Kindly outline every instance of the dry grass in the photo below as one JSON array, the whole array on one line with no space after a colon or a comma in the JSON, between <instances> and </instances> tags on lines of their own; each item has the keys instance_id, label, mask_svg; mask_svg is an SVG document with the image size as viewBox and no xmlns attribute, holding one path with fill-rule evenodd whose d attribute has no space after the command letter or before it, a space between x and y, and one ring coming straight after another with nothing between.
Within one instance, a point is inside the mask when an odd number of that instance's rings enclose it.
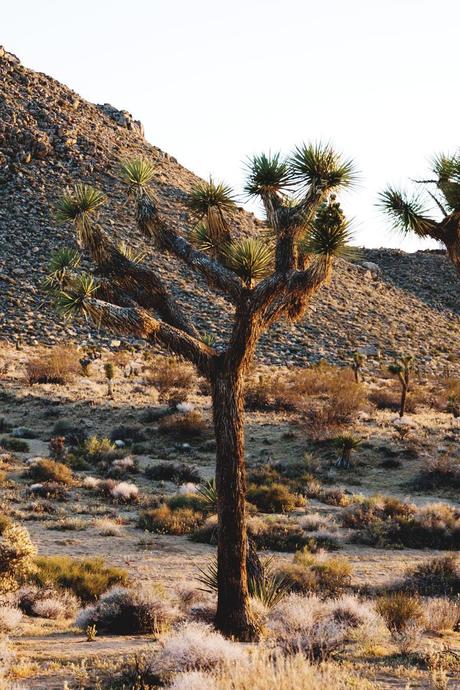
<instances>
[{"instance_id":1,"label":"dry grass","mask_svg":"<svg viewBox=\"0 0 460 690\"><path fill-rule=\"evenodd\" d=\"M29 385L38 384L51 384L64 385L70 383L80 370L79 357L79 351L72 345L60 345L46 351L34 357L28 359L25 366L26 370L26 375Z\"/></svg>"},{"instance_id":2,"label":"dry grass","mask_svg":"<svg viewBox=\"0 0 460 690\"><path fill-rule=\"evenodd\" d=\"M192 365L177 357L157 355L148 360L145 374L146 382L150 385L155 387L158 392L160 402L180 402L186 399L191 392L196 388L197 382L197 375L195 370Z\"/></svg>"},{"instance_id":3,"label":"dry grass","mask_svg":"<svg viewBox=\"0 0 460 690\"><path fill-rule=\"evenodd\" d=\"M176 437L182 439L191 439L204 436L208 428L201 412L194 410L193 411L182 413L176 413L162 418L159 423L158 428L160 433Z\"/></svg>"}]
</instances>

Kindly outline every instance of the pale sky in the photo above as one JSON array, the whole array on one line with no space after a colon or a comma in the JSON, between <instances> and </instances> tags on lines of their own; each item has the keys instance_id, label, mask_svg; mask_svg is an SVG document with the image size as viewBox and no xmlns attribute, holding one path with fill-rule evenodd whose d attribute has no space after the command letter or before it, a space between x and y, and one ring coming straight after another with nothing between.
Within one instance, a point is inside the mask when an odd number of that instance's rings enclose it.
<instances>
[{"instance_id":1,"label":"pale sky","mask_svg":"<svg viewBox=\"0 0 460 690\"><path fill-rule=\"evenodd\" d=\"M55 77L94 103L108 102L120 109L126 109L143 122L147 139L201 176L222 179L241 192L244 179L243 163L248 154L280 150L288 152L299 142L326 139L355 160L362 174L361 186L342 200L345 210L356 219L356 243L371 246L399 246L408 251L428 245L390 233L388 222L375 207L377 192L389 182L398 184L426 173L429 156L438 151L455 151L459 145L459 50L460 0L231 0L78 0L2 0L0 42L27 66Z\"/></svg>"}]
</instances>

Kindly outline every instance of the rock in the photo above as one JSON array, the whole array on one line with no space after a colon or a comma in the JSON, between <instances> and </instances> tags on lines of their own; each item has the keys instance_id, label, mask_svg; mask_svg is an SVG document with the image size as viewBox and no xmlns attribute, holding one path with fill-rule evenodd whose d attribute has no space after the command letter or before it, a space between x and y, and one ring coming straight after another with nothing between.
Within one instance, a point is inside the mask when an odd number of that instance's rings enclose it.
<instances>
[{"instance_id":1,"label":"rock","mask_svg":"<svg viewBox=\"0 0 460 690\"><path fill-rule=\"evenodd\" d=\"M114 441L114 445L118 448L120 449L124 448L126 444L125 443L123 440L119 439L118 439Z\"/></svg>"},{"instance_id":2,"label":"rock","mask_svg":"<svg viewBox=\"0 0 460 690\"><path fill-rule=\"evenodd\" d=\"M373 262L367 261L361 262L361 266L371 273L371 274L380 275L382 271L379 265Z\"/></svg>"},{"instance_id":3,"label":"rock","mask_svg":"<svg viewBox=\"0 0 460 690\"><path fill-rule=\"evenodd\" d=\"M119 126L124 127L130 130L133 130L143 137L144 135L144 129L142 124L139 120L134 120L131 114L124 110L119 110L107 103L103 104L98 104L98 108L116 122Z\"/></svg>"}]
</instances>

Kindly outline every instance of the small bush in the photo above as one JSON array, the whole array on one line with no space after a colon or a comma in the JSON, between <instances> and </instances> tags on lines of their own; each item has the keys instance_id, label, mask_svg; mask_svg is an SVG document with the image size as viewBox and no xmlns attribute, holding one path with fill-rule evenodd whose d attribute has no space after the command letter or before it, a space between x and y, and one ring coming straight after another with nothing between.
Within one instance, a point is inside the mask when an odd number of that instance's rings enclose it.
<instances>
[{"instance_id":1,"label":"small bush","mask_svg":"<svg viewBox=\"0 0 460 690\"><path fill-rule=\"evenodd\" d=\"M416 490L425 491L431 491L441 489L451 490L454 491L460 488L460 459L444 454L432 459L425 463L419 474L413 481L413 485Z\"/></svg>"},{"instance_id":2,"label":"small bush","mask_svg":"<svg viewBox=\"0 0 460 690\"><path fill-rule=\"evenodd\" d=\"M22 613L18 608L6 605L0 605L0 633L2 635L11 633L17 628L18 628L22 620Z\"/></svg>"},{"instance_id":3,"label":"small bush","mask_svg":"<svg viewBox=\"0 0 460 690\"><path fill-rule=\"evenodd\" d=\"M139 524L141 528L154 533L180 535L189 534L199 527L203 520L203 514L189 508L179 508L173 511L168 505L164 504L159 507L145 511L140 515Z\"/></svg>"},{"instance_id":4,"label":"small bush","mask_svg":"<svg viewBox=\"0 0 460 690\"><path fill-rule=\"evenodd\" d=\"M385 621L390 631L395 631L399 633L410 624L420 624L423 618L423 610L422 605L419 599L412 595L397 592L380 597L377 601L376 606L377 611Z\"/></svg>"},{"instance_id":5,"label":"small bush","mask_svg":"<svg viewBox=\"0 0 460 690\"><path fill-rule=\"evenodd\" d=\"M293 563L280 568L279 573L292 591L304 593L315 593L336 596L350 587L351 581L351 566L345 558L319 558L302 549L295 554Z\"/></svg>"},{"instance_id":6,"label":"small bush","mask_svg":"<svg viewBox=\"0 0 460 690\"><path fill-rule=\"evenodd\" d=\"M66 485L71 485L73 482L73 478L71 470L65 464L49 459L42 459L33 463L32 463L28 469L27 474L33 480L40 482L44 482L48 481Z\"/></svg>"},{"instance_id":7,"label":"small bush","mask_svg":"<svg viewBox=\"0 0 460 690\"><path fill-rule=\"evenodd\" d=\"M273 483L267 486L261 485L251 485L248 487L247 496L248 501L255 504L260 511L268 513L282 513L292 511L299 503L299 498L295 495L291 493L285 485L278 483Z\"/></svg>"},{"instance_id":8,"label":"small bush","mask_svg":"<svg viewBox=\"0 0 460 690\"><path fill-rule=\"evenodd\" d=\"M108 438L99 438L96 436L92 436L85 440L82 450L83 455L85 460L91 463L109 462L120 457L120 453L114 444L112 444Z\"/></svg>"},{"instance_id":9,"label":"small bush","mask_svg":"<svg viewBox=\"0 0 460 690\"><path fill-rule=\"evenodd\" d=\"M21 439L4 437L0 439L0 448L13 452L24 453L29 452L30 448L29 444L25 441Z\"/></svg>"},{"instance_id":10,"label":"small bush","mask_svg":"<svg viewBox=\"0 0 460 690\"><path fill-rule=\"evenodd\" d=\"M148 466L145 470L145 476L149 479L156 481L170 481L179 484L190 482L195 483L200 483L202 479L198 469L194 466L183 463L163 462L158 464Z\"/></svg>"},{"instance_id":11,"label":"small bush","mask_svg":"<svg viewBox=\"0 0 460 690\"><path fill-rule=\"evenodd\" d=\"M70 382L78 372L80 367L79 362L78 352L74 347L61 345L53 348L36 357L29 359L26 363L26 374L29 385L40 384L49 384L64 385Z\"/></svg>"},{"instance_id":12,"label":"small bush","mask_svg":"<svg viewBox=\"0 0 460 690\"><path fill-rule=\"evenodd\" d=\"M453 555L447 555L433 558L418 565L414 568L409 569L406 573L401 586L404 590L417 593L422 596L456 596L460 595L460 563L458 557Z\"/></svg>"},{"instance_id":13,"label":"small bush","mask_svg":"<svg viewBox=\"0 0 460 690\"><path fill-rule=\"evenodd\" d=\"M169 357L158 355L149 361L146 376L146 382L156 388L159 394L160 401L166 401L177 391L182 391L186 394L193 391L196 384L197 376L195 371L192 365L176 357Z\"/></svg>"},{"instance_id":14,"label":"small bush","mask_svg":"<svg viewBox=\"0 0 460 690\"><path fill-rule=\"evenodd\" d=\"M460 623L460 602L446 597L440 598L432 598L423 602L424 616L424 626L427 631L438 632L449 630L456 630Z\"/></svg>"},{"instance_id":15,"label":"small bush","mask_svg":"<svg viewBox=\"0 0 460 690\"><path fill-rule=\"evenodd\" d=\"M33 583L41 587L50 587L68 589L84 602L90 602L94 601L110 588L116 585L125 585L129 581L126 571L120 568L106 565L103 559L98 557L79 559L74 559L68 556L42 556L35 559L36 570L31 579Z\"/></svg>"},{"instance_id":16,"label":"small bush","mask_svg":"<svg viewBox=\"0 0 460 690\"><path fill-rule=\"evenodd\" d=\"M70 496L64 484L56 482L45 482L33 484L28 488L34 497L40 497L49 500L64 501Z\"/></svg>"},{"instance_id":17,"label":"small bush","mask_svg":"<svg viewBox=\"0 0 460 690\"><path fill-rule=\"evenodd\" d=\"M142 442L146 440L145 434L140 427L134 426L120 425L112 430L110 434L110 441L114 442L118 440L121 440L128 444Z\"/></svg>"},{"instance_id":18,"label":"small bush","mask_svg":"<svg viewBox=\"0 0 460 690\"><path fill-rule=\"evenodd\" d=\"M196 491L192 493L186 493L173 495L167 499L166 503L171 510L175 511L179 509L188 508L194 511L204 513L207 507L206 498Z\"/></svg>"},{"instance_id":19,"label":"small bush","mask_svg":"<svg viewBox=\"0 0 460 690\"><path fill-rule=\"evenodd\" d=\"M172 414L162 418L159 422L158 429L160 433L176 437L182 439L191 439L203 436L207 430L207 426L201 412L195 410L189 412Z\"/></svg>"},{"instance_id":20,"label":"small bush","mask_svg":"<svg viewBox=\"0 0 460 690\"><path fill-rule=\"evenodd\" d=\"M14 523L12 523L3 528L0 538L0 593L8 592L17 589L21 581L31 574L34 569L34 557L36 553L36 549L31 540L28 531L23 527Z\"/></svg>"},{"instance_id":21,"label":"small bush","mask_svg":"<svg viewBox=\"0 0 460 690\"><path fill-rule=\"evenodd\" d=\"M96 603L84 609L77 615L76 625L84 630L89 626L95 626L98 632L127 635L134 634L157 634L162 632L178 619L180 613L166 598L164 592L152 590L132 590L121 587L115 587L102 595Z\"/></svg>"},{"instance_id":22,"label":"small bush","mask_svg":"<svg viewBox=\"0 0 460 690\"><path fill-rule=\"evenodd\" d=\"M70 591L44 587L29 586L21 588L17 596L18 606L26 615L40 617L53 620L71 618L75 613L78 607L78 598Z\"/></svg>"}]
</instances>

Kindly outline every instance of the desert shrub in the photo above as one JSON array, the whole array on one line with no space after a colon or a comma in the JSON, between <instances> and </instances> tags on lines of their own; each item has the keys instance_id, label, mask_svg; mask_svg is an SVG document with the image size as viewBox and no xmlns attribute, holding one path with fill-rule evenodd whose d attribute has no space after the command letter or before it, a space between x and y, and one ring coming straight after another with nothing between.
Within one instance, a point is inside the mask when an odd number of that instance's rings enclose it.
<instances>
[{"instance_id":1,"label":"desert shrub","mask_svg":"<svg viewBox=\"0 0 460 690\"><path fill-rule=\"evenodd\" d=\"M342 507L348 506L353 501L350 495L345 489L338 487L332 487L328 488L320 486L316 498L327 505Z\"/></svg>"},{"instance_id":2,"label":"desert shrub","mask_svg":"<svg viewBox=\"0 0 460 690\"><path fill-rule=\"evenodd\" d=\"M410 592L415 592L423 596L451 596L460 595L460 563L458 557L453 555L447 555L433 558L422 563L407 571L403 580L400 584L401 588Z\"/></svg>"},{"instance_id":3,"label":"desert shrub","mask_svg":"<svg viewBox=\"0 0 460 690\"><path fill-rule=\"evenodd\" d=\"M204 543L213 545L217 544L217 515L211 515L198 527L191 532L189 536L190 540L199 543Z\"/></svg>"},{"instance_id":4,"label":"desert shrub","mask_svg":"<svg viewBox=\"0 0 460 690\"><path fill-rule=\"evenodd\" d=\"M44 352L40 355L28 359L26 363L26 374L29 385L38 384L51 384L64 385L70 382L78 372L80 367L78 352L74 347L68 345L55 347L50 350Z\"/></svg>"},{"instance_id":5,"label":"desert shrub","mask_svg":"<svg viewBox=\"0 0 460 690\"><path fill-rule=\"evenodd\" d=\"M71 470L64 464L51 459L41 459L38 461L31 463L27 471L27 475L32 479L39 482L45 482L47 481L54 482L66 485L71 485L73 482L73 478Z\"/></svg>"},{"instance_id":6,"label":"desert shrub","mask_svg":"<svg viewBox=\"0 0 460 690\"><path fill-rule=\"evenodd\" d=\"M186 482L199 483L202 481L201 475L196 467L192 465L188 465L184 463L164 462L158 464L148 466L145 470L145 476L150 479L156 481L170 481L179 484Z\"/></svg>"},{"instance_id":7,"label":"desert shrub","mask_svg":"<svg viewBox=\"0 0 460 690\"><path fill-rule=\"evenodd\" d=\"M248 520L248 533L253 539L256 546L261 549L268 549L285 552L294 552L304 547L311 552L315 552L321 548L328 550L334 550L340 548L337 541L333 537L329 535L323 537L319 534L314 535L303 529L302 524L285 516L264 519L257 517L250 517Z\"/></svg>"},{"instance_id":8,"label":"desert shrub","mask_svg":"<svg viewBox=\"0 0 460 690\"><path fill-rule=\"evenodd\" d=\"M285 376L278 374L267 373L248 376L244 386L244 397L246 410L291 410L296 409L300 400L298 400L295 389Z\"/></svg>"},{"instance_id":9,"label":"desert shrub","mask_svg":"<svg viewBox=\"0 0 460 690\"><path fill-rule=\"evenodd\" d=\"M189 508L179 508L173 511L166 503L156 508L150 509L142 512L139 518L139 527L148 531L157 533L178 535L189 534L195 530L203 521L203 514Z\"/></svg>"},{"instance_id":10,"label":"desert shrub","mask_svg":"<svg viewBox=\"0 0 460 690\"><path fill-rule=\"evenodd\" d=\"M456 490L460 488L460 460L447 454L443 454L436 457L425 462L417 477L413 480L413 487L418 490L425 491L430 491L440 489Z\"/></svg>"},{"instance_id":11,"label":"desert shrub","mask_svg":"<svg viewBox=\"0 0 460 690\"><path fill-rule=\"evenodd\" d=\"M262 464L252 467L248 472L247 477L249 483L255 486L264 486L280 482L280 472L272 464Z\"/></svg>"},{"instance_id":12,"label":"desert shrub","mask_svg":"<svg viewBox=\"0 0 460 690\"><path fill-rule=\"evenodd\" d=\"M60 419L53 425L52 436L63 436L67 444L71 446L77 446L84 443L86 437L86 433L84 429L76 425L71 419Z\"/></svg>"},{"instance_id":13,"label":"desert shrub","mask_svg":"<svg viewBox=\"0 0 460 690\"><path fill-rule=\"evenodd\" d=\"M426 630L433 632L438 632L448 630L456 630L460 623L460 602L446 597L432 598L423 601L424 621L424 626Z\"/></svg>"},{"instance_id":14,"label":"desert shrub","mask_svg":"<svg viewBox=\"0 0 460 690\"><path fill-rule=\"evenodd\" d=\"M179 509L188 508L194 511L197 511L202 513L206 511L207 507L207 503L204 496L197 492L190 493L176 494L167 499L166 503L170 509L174 511Z\"/></svg>"},{"instance_id":15,"label":"desert shrub","mask_svg":"<svg viewBox=\"0 0 460 690\"><path fill-rule=\"evenodd\" d=\"M43 482L41 483L36 483L30 486L29 490L34 497L39 497L48 500L64 501L70 496L64 484L57 482Z\"/></svg>"},{"instance_id":16,"label":"desert shrub","mask_svg":"<svg viewBox=\"0 0 460 690\"><path fill-rule=\"evenodd\" d=\"M374 389L369 394L369 401L377 407L377 409L394 411L398 412L400 408L401 396L400 386L397 381L387 383L388 388L380 389ZM405 408L406 412L413 413L417 411L418 407L427 404L428 401L421 388L411 386L407 395Z\"/></svg>"},{"instance_id":17,"label":"desert shrub","mask_svg":"<svg viewBox=\"0 0 460 690\"><path fill-rule=\"evenodd\" d=\"M385 621L390 631L400 632L408 625L413 623L420 624L423 618L423 607L418 597L402 592L396 592L379 597L376 603L376 609Z\"/></svg>"},{"instance_id":18,"label":"desert shrub","mask_svg":"<svg viewBox=\"0 0 460 690\"><path fill-rule=\"evenodd\" d=\"M0 513L0 535L2 535L6 528L10 526L12 523L12 519L3 513Z\"/></svg>"},{"instance_id":19,"label":"desert shrub","mask_svg":"<svg viewBox=\"0 0 460 690\"><path fill-rule=\"evenodd\" d=\"M110 495L116 500L123 503L127 503L132 502L137 500L139 496L139 491L138 487L134 484L130 482L123 481L121 482L115 483L110 492Z\"/></svg>"},{"instance_id":20,"label":"desert shrub","mask_svg":"<svg viewBox=\"0 0 460 690\"><path fill-rule=\"evenodd\" d=\"M151 589L132 590L122 587L115 587L102 595L98 601L79 612L76 622L77 626L85 630L88 626L95 625L98 632L127 635L132 634L157 634L163 631L179 618L178 611L165 596L164 592Z\"/></svg>"},{"instance_id":21,"label":"desert shrub","mask_svg":"<svg viewBox=\"0 0 460 690\"><path fill-rule=\"evenodd\" d=\"M78 607L78 599L70 590L63 590L47 587L32 586L21 587L17 595L17 603L20 610L29 616L33 616L56 620L73 617Z\"/></svg>"},{"instance_id":22,"label":"desert shrub","mask_svg":"<svg viewBox=\"0 0 460 690\"><path fill-rule=\"evenodd\" d=\"M180 628L160 641L161 646L159 652L153 656L151 667L154 674L165 675L172 672L176 673L194 670L214 670L219 667L234 663L244 663L247 658L247 651L237 644L226 639L211 627L202 623L193 622L183 624Z\"/></svg>"},{"instance_id":23,"label":"desert shrub","mask_svg":"<svg viewBox=\"0 0 460 690\"><path fill-rule=\"evenodd\" d=\"M9 433L12 429L12 427L5 418L6 417L0 417L0 433Z\"/></svg>"},{"instance_id":24,"label":"desert shrub","mask_svg":"<svg viewBox=\"0 0 460 690\"><path fill-rule=\"evenodd\" d=\"M91 463L109 462L120 457L120 452L116 447L108 438L100 438L94 435L86 439L81 450L83 456L85 460Z\"/></svg>"},{"instance_id":25,"label":"desert shrub","mask_svg":"<svg viewBox=\"0 0 460 690\"><path fill-rule=\"evenodd\" d=\"M291 492L285 485L278 483L273 483L269 485L249 485L247 492L247 500L256 505L260 511L270 513L282 513L292 511L299 503L299 498Z\"/></svg>"},{"instance_id":26,"label":"desert shrub","mask_svg":"<svg viewBox=\"0 0 460 690\"><path fill-rule=\"evenodd\" d=\"M104 536L121 536L123 532L122 526L117 522L109 518L99 518L94 521L93 525L99 535Z\"/></svg>"},{"instance_id":27,"label":"desert shrub","mask_svg":"<svg viewBox=\"0 0 460 690\"><path fill-rule=\"evenodd\" d=\"M345 558L329 558L317 557L304 549L295 553L293 563L282 566L278 571L291 590L295 592L324 594L330 596L336 596L350 587L351 581L351 566Z\"/></svg>"},{"instance_id":28,"label":"desert shrub","mask_svg":"<svg viewBox=\"0 0 460 690\"><path fill-rule=\"evenodd\" d=\"M28 531L23 527L15 523L11 523L4 528L0 538L0 593L8 592L17 589L21 581L31 574L34 569L34 558L36 553L36 549L31 540Z\"/></svg>"},{"instance_id":29,"label":"desert shrub","mask_svg":"<svg viewBox=\"0 0 460 690\"><path fill-rule=\"evenodd\" d=\"M118 440L121 440L128 444L146 441L145 433L143 432L141 427L125 425L121 425L116 427L111 431L110 436L110 441L114 442Z\"/></svg>"},{"instance_id":30,"label":"desert shrub","mask_svg":"<svg viewBox=\"0 0 460 690\"><path fill-rule=\"evenodd\" d=\"M5 605L0 604L0 634L8 634L14 631L20 624L22 620L22 612L16 607Z\"/></svg>"},{"instance_id":31,"label":"desert shrub","mask_svg":"<svg viewBox=\"0 0 460 690\"><path fill-rule=\"evenodd\" d=\"M30 448L29 444L25 441L21 439L14 438L2 437L0 440L0 448L13 452L18 452L22 453L29 452Z\"/></svg>"},{"instance_id":32,"label":"desert shrub","mask_svg":"<svg viewBox=\"0 0 460 690\"><path fill-rule=\"evenodd\" d=\"M125 585L128 581L126 570L116 567L107 565L101 557L90 557L82 559L75 559L68 556L40 556L35 559L36 571L31 578L31 582L41 587L50 587L68 589L84 602L93 602L106 591L115 585Z\"/></svg>"},{"instance_id":33,"label":"desert shrub","mask_svg":"<svg viewBox=\"0 0 460 690\"><path fill-rule=\"evenodd\" d=\"M196 388L197 378L195 370L191 364L177 357L157 355L148 362L146 373L146 382L150 385L154 386L158 392L160 401L165 402L178 391L183 392L186 396Z\"/></svg>"},{"instance_id":34,"label":"desert shrub","mask_svg":"<svg viewBox=\"0 0 460 690\"><path fill-rule=\"evenodd\" d=\"M196 410L183 413L179 412L174 414L163 417L159 422L158 429L160 433L176 437L182 439L191 439L203 436L207 430L207 426L202 414Z\"/></svg>"},{"instance_id":35,"label":"desert shrub","mask_svg":"<svg viewBox=\"0 0 460 690\"><path fill-rule=\"evenodd\" d=\"M112 461L112 462L107 470L107 476L110 478L120 478L130 474L137 474L139 471L138 461L131 456L127 456L123 458L118 458Z\"/></svg>"}]
</instances>

